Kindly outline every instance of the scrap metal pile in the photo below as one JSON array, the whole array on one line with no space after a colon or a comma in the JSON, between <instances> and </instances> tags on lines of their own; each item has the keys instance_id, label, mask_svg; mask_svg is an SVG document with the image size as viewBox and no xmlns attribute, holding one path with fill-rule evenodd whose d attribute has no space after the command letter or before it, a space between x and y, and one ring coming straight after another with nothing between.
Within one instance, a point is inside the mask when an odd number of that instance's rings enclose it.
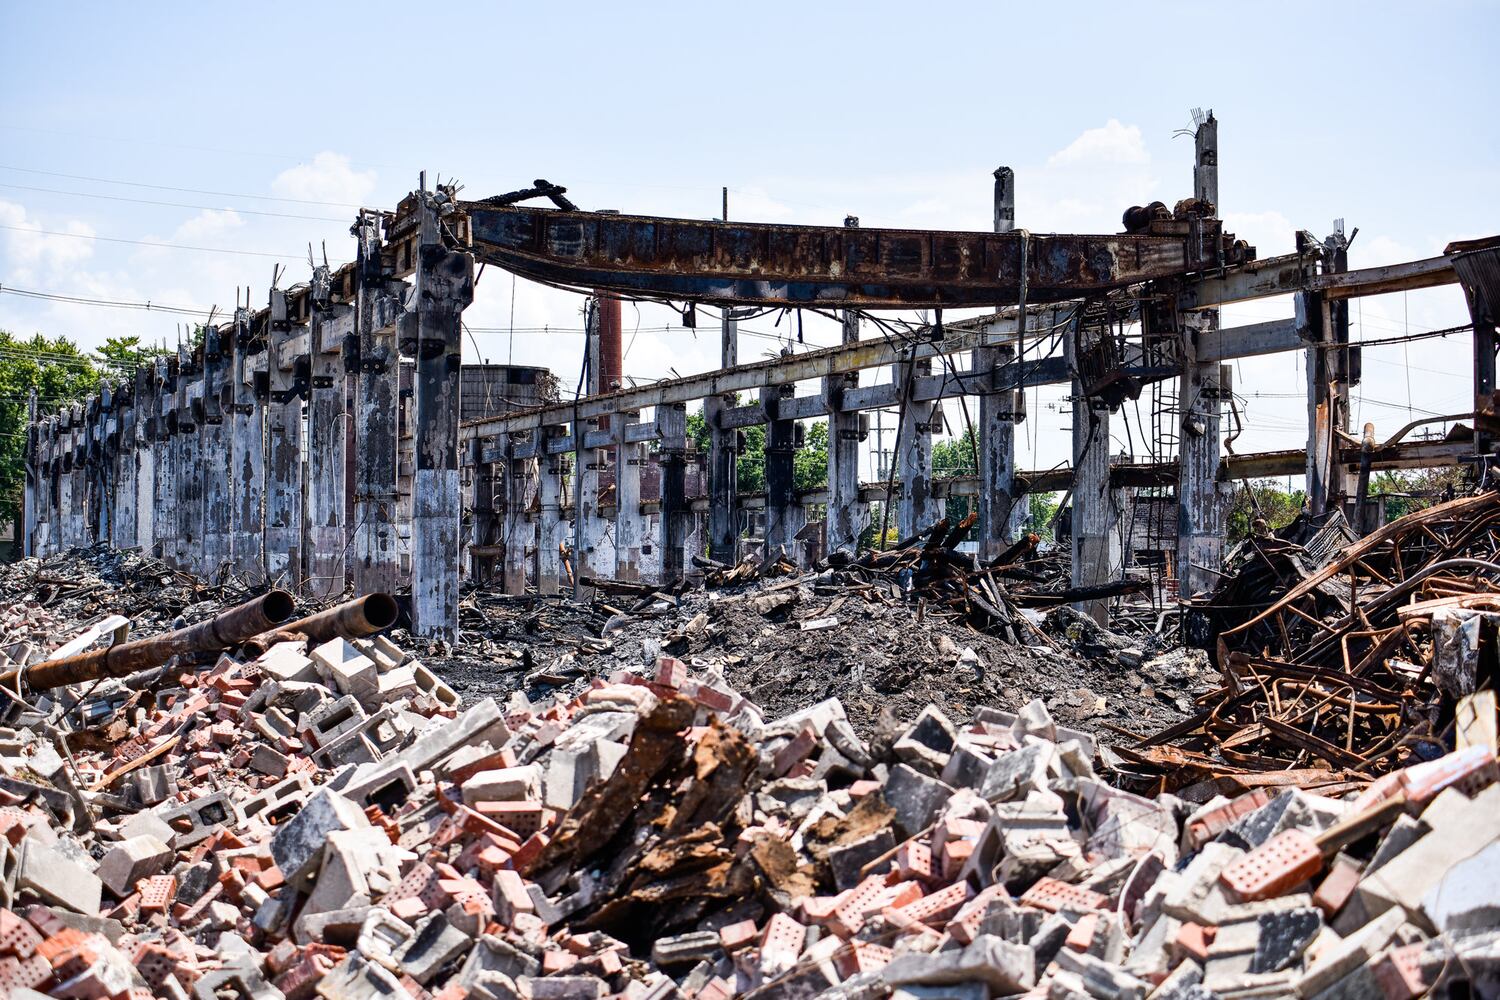
<instances>
[{"instance_id":1,"label":"scrap metal pile","mask_svg":"<svg viewBox=\"0 0 1500 1000\"><path fill-rule=\"evenodd\" d=\"M1145 589L1141 581L1119 581L1093 587L1070 588L1056 560L1037 557L1039 536L1028 533L991 561L982 562L956 548L977 524L978 514L972 512L955 525L946 518L887 549L872 549L855 559L840 551L827 560L840 585L850 592L877 593L918 605L923 611L965 623L978 632L1002 637L1021 645L1036 641L1037 631L1018 609L1055 607L1073 602L1119 596ZM797 575L797 565L781 556L763 560L753 553L737 566L729 567L696 560L709 569L704 581L711 587L723 587L761 578Z\"/></svg>"},{"instance_id":2,"label":"scrap metal pile","mask_svg":"<svg viewBox=\"0 0 1500 1000\"><path fill-rule=\"evenodd\" d=\"M1362 539L1352 540L1337 522L1307 536L1306 546L1272 536L1250 539L1245 563L1198 612L1221 629L1214 642L1226 685L1201 700L1197 715L1121 753L1126 759L1182 782L1211 776L1282 775L1282 779L1337 788L1448 752L1468 734L1492 741L1496 725L1495 691L1500 678L1496 641L1500 623L1500 495L1492 491L1440 504L1393 521Z\"/></svg>"},{"instance_id":3,"label":"scrap metal pile","mask_svg":"<svg viewBox=\"0 0 1500 1000\"><path fill-rule=\"evenodd\" d=\"M222 1000L554 1000L588 998L726 1000L730 996L981 1000L997 996L1146 998L1500 995L1500 777L1494 744L1477 743L1334 797L1291 788L1224 797L1205 787L1148 798L1117 789L1095 767L1102 752L1088 735L1058 726L1039 701L1008 712L985 707L961 727L930 706L910 723L862 740L834 698L770 719L715 671L663 656L594 680L576 696L463 700L388 638L306 640L301 622L235 647L257 622L245 620L223 654L206 653L212 627L160 669L37 691L24 686L54 678L45 660L26 669L0 740L0 994L23 998ZM264 596L257 605L268 618L286 611Z\"/></svg>"}]
</instances>

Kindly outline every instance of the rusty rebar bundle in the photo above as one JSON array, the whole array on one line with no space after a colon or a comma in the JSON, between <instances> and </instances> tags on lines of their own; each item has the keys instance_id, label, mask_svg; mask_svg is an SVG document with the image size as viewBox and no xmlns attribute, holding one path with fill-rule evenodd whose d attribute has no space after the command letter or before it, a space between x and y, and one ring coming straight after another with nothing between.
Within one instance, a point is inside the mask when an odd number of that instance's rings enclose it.
<instances>
[{"instance_id":1,"label":"rusty rebar bundle","mask_svg":"<svg viewBox=\"0 0 1500 1000\"><path fill-rule=\"evenodd\" d=\"M191 653L214 653L229 649L285 621L294 612L293 596L284 590L271 591L195 625L148 638L124 642L112 646L42 663L0 675L0 686L16 692L19 681L33 691L109 677L120 677L164 664L174 656Z\"/></svg>"},{"instance_id":2,"label":"rusty rebar bundle","mask_svg":"<svg viewBox=\"0 0 1500 1000\"><path fill-rule=\"evenodd\" d=\"M373 635L393 625L397 619L399 610L396 600L390 594L372 593L331 607L296 621L276 626L243 642L243 648L247 655L258 656L282 637L306 637L310 644L318 644L336 637L348 639L361 638Z\"/></svg>"}]
</instances>

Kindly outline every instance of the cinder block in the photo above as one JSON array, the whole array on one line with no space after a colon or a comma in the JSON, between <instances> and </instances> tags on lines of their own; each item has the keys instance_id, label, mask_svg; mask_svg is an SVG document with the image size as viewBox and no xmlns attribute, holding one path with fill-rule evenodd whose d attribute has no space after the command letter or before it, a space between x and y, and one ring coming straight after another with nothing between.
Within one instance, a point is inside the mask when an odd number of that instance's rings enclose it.
<instances>
[{"instance_id":1,"label":"cinder block","mask_svg":"<svg viewBox=\"0 0 1500 1000\"><path fill-rule=\"evenodd\" d=\"M461 787L465 803L471 805L478 802L520 801L541 798L542 768L536 764L521 766L484 771L478 773L464 781Z\"/></svg>"},{"instance_id":2,"label":"cinder block","mask_svg":"<svg viewBox=\"0 0 1500 1000\"><path fill-rule=\"evenodd\" d=\"M360 807L338 793L321 787L306 802L291 820L277 827L271 846L272 857L288 883L298 887L305 887L315 872L328 836L332 831L368 828L369 821Z\"/></svg>"},{"instance_id":3,"label":"cinder block","mask_svg":"<svg viewBox=\"0 0 1500 1000\"><path fill-rule=\"evenodd\" d=\"M312 660L303 653L305 643L299 641L277 643L252 662L265 676L279 682L315 682L319 680L318 671Z\"/></svg>"},{"instance_id":4,"label":"cinder block","mask_svg":"<svg viewBox=\"0 0 1500 1000\"><path fill-rule=\"evenodd\" d=\"M16 884L17 891L31 890L44 900L90 916L98 914L102 897L102 882L100 878L59 851L29 837L21 842Z\"/></svg>"},{"instance_id":5,"label":"cinder block","mask_svg":"<svg viewBox=\"0 0 1500 1000\"><path fill-rule=\"evenodd\" d=\"M904 836L914 836L929 825L939 810L953 794L954 789L939 780L919 772L905 764L899 764L892 768L883 791L887 803L896 810L898 827Z\"/></svg>"},{"instance_id":6,"label":"cinder block","mask_svg":"<svg viewBox=\"0 0 1500 1000\"><path fill-rule=\"evenodd\" d=\"M245 821L239 808L224 789L194 799L180 806L160 813L160 818L175 830L174 834L169 843L175 849L185 848L204 840L225 827L236 828Z\"/></svg>"},{"instance_id":7,"label":"cinder block","mask_svg":"<svg viewBox=\"0 0 1500 1000\"><path fill-rule=\"evenodd\" d=\"M160 873L173 858L173 850L156 837L148 834L129 838L120 842L108 851L101 860L96 873L102 882L118 897L123 898L133 892L136 884L140 879Z\"/></svg>"}]
</instances>

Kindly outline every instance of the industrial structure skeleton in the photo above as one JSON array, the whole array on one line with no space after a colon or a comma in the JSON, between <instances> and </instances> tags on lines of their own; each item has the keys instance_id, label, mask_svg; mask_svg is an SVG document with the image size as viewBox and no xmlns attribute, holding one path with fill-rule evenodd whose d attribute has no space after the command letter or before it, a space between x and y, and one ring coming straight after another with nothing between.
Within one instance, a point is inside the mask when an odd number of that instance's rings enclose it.
<instances>
[{"instance_id":1,"label":"industrial structure skeleton","mask_svg":"<svg viewBox=\"0 0 1500 1000\"><path fill-rule=\"evenodd\" d=\"M979 494L981 557L993 556L1010 539L1013 503L1028 492L1066 487L1072 499L1075 587L1109 580L1120 570L1118 489L1175 484L1178 505L1176 562L1183 594L1206 587L1218 565L1229 481L1246 476L1305 473L1314 513L1348 495L1350 470L1447 464L1490 453L1494 434L1495 313L1500 310L1500 238L1450 247L1441 258L1349 272L1342 233L1321 242L1299 233L1299 253L1263 261L1223 231L1217 213L1217 123L1210 114L1198 124L1194 196L1170 211L1158 204L1126 213L1126 235L1049 237L1016 230L1012 173L998 170L993 235L867 229L700 222L578 212L549 184L517 194L552 194L559 210L517 207L514 196L461 204L452 188L414 192L389 216L359 215L355 264L315 270L310 285L272 292L268 308L209 329L203 343L49 417L36 412L28 431L24 546L29 555L96 541L152 547L172 564L209 576L226 569L321 596L411 588L415 630L455 638L463 547L477 560L501 538L502 587L556 593L565 580L559 552L571 506L575 585L583 575L676 579L690 563L691 517L708 512L707 551L721 561L738 556L741 508L765 508L768 544L790 542L812 505L826 505L829 549L854 545L873 499L900 496L894 525L904 537L934 521L946 492ZM725 308L721 370L628 389L612 384L597 351L580 399L459 424L460 315L472 297L475 263L491 263L540 280L597 290L590 320L592 346L617 294L720 304ZM1349 434L1348 387L1359 363L1347 328L1349 298L1451 283L1463 285L1474 321L1475 409L1473 442L1392 442L1362 449ZM1224 459L1219 426L1228 391L1226 360L1295 350L1308 354L1308 448ZM737 363L736 304L842 309L842 345L758 363ZM1178 461L1112 468L1108 451L1110 410L1149 382L1178 380ZM1072 469L1030 474L1014 469L1014 431L1025 387L1071 382L1075 407ZM978 476L934 482L931 445L941 399L978 395ZM892 484L861 485L856 474L861 412L892 406L901 412ZM904 334L860 340L862 309L997 305L999 313ZM791 481L796 420L830 417L828 487L797 495ZM687 405L702 401L711 436L708 498L691 500L684 489ZM767 424L767 495L736 495L737 430ZM1295 318L1220 330L1216 306L1289 293L1296 297ZM416 358L415 417L409 441L399 433L400 356ZM658 501L641 499L640 476L646 443L656 442L662 475ZM1040 331L1061 331L1064 355L1030 358ZM894 381L861 386L859 371L890 366ZM462 532L461 481L471 482L471 531ZM342 420L353 422L352 476L346 476ZM614 467L613 501L600 503L599 472ZM353 411L345 414L341 373L353 384ZM564 477L563 455L573 455L572 503ZM409 530L411 567L402 567L400 538ZM815 380L819 391L798 397L796 383Z\"/></svg>"}]
</instances>

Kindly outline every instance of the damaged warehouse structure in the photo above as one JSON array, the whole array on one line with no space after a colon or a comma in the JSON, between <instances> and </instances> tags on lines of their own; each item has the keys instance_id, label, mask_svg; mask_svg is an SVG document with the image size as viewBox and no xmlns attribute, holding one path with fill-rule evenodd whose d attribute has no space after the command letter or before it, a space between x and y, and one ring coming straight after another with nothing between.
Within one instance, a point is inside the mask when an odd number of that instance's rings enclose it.
<instances>
[{"instance_id":1,"label":"damaged warehouse structure","mask_svg":"<svg viewBox=\"0 0 1500 1000\"><path fill-rule=\"evenodd\" d=\"M1268 260L1224 228L1218 205L1218 122L1199 116L1192 197L1130 208L1117 235L1044 235L1017 228L1013 172L995 171L993 233L695 221L580 210L550 182L477 202L424 182L391 213L359 213L354 262L247 304L187 348L28 426L22 559L0 578L0 993L117 1000L463 1000L819 998L830 1000L1500 996L1500 777L1495 690L1500 681L1500 495L1493 483L1500 237L1449 245L1439 257L1352 271L1342 229ZM1361 375L1348 312L1359 297L1447 285L1463 292L1474 345L1472 412L1443 440L1351 434L1350 388ZM584 294L589 321L580 394L567 400L546 370L462 364L462 316L484 265ZM722 309L720 370L630 386L622 369L620 303L634 298ZM1306 448L1232 453L1230 362L1292 352L1306 359ZM1158 543L1173 605L1143 625L1115 604L1144 586L1124 573L1133 490L1164 487L1171 529ZM1042 472L1016 468L1016 429L1035 385L1068 385L1074 405L1071 464ZM1292 525L1228 546L1225 523L1234 482L1288 473L1306 477L1306 508ZM1367 514L1371 471L1445 465L1469 466L1474 489L1388 523ZM741 364L737 325L758 309L804 310L838 321L842 344ZM1147 464L1111 460L1111 417L1149 386L1169 387L1176 457ZM974 475L936 477L932 454L944 400L977 397ZM1067 491L1072 552L1045 558L1015 514L1027 495ZM897 411L896 447L884 483L858 476L869 410ZM828 419L826 486L793 488L800 420ZM765 426L765 493L737 489L743 430ZM1295 315L1245 326L1221 324L1221 307L1290 294ZM897 541L860 546L878 503ZM701 405L709 448L690 449L689 409ZM976 500L962 521L944 516L952 496ZM914 308L933 315L915 326L880 315Z\"/></svg>"}]
</instances>

